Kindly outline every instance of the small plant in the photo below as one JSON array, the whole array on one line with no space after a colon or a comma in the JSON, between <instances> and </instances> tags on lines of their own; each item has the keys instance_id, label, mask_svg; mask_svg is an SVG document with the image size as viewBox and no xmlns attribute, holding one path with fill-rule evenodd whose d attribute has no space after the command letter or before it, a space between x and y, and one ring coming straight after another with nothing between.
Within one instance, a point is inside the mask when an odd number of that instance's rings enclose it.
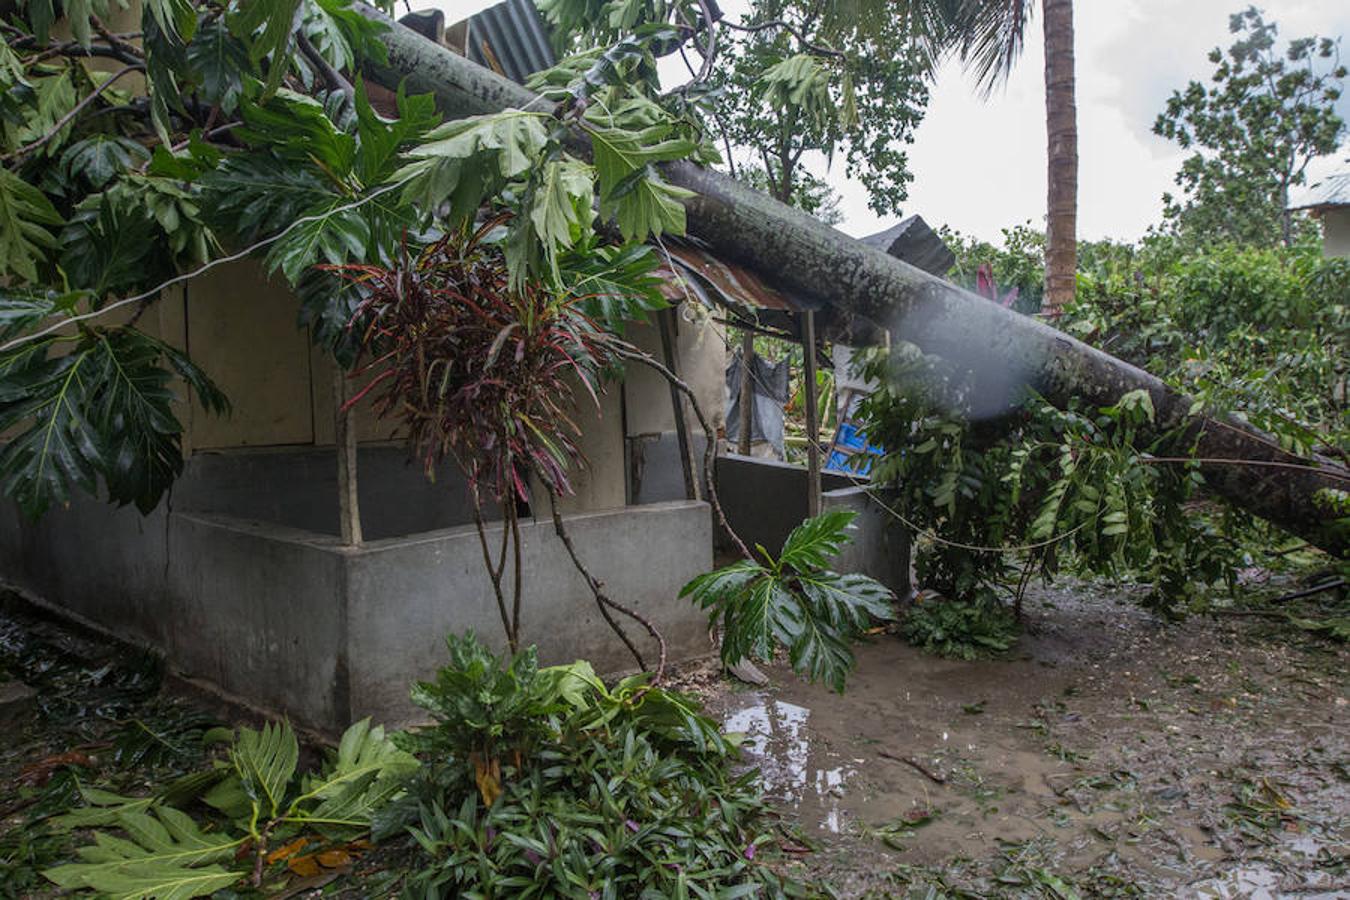
<instances>
[{"instance_id":1,"label":"small plant","mask_svg":"<svg viewBox=\"0 0 1350 900\"><path fill-rule=\"evenodd\" d=\"M940 598L917 600L907 611L900 624L900 633L908 641L926 651L940 656L971 660L1007 651L1015 644L1020 627L1013 613L994 597L988 595L969 601L956 601Z\"/></svg>"},{"instance_id":2,"label":"small plant","mask_svg":"<svg viewBox=\"0 0 1350 900\"><path fill-rule=\"evenodd\" d=\"M791 532L776 559L762 547L757 547L765 563L747 559L693 579L680 593L710 612L711 620L723 629L721 656L728 665L749 658L770 661L779 646L787 650L792 669L811 680L823 680L841 693L855 662L850 644L877 620L894 619L894 593L873 579L860 574L841 575L828 568L848 539L847 532L856 514L849 510L835 510L805 521Z\"/></svg>"},{"instance_id":3,"label":"small plant","mask_svg":"<svg viewBox=\"0 0 1350 900\"><path fill-rule=\"evenodd\" d=\"M66 889L88 889L118 897L187 898L208 895L248 878L254 887L261 887L269 866L287 860L305 847L341 846L368 831L375 812L400 794L418 762L395 746L381 728L365 720L350 727L316 773L299 772L299 746L294 731L285 723L265 725L259 732L242 727L230 743L226 757L209 770L184 776L153 795L136 798L85 787L80 790L87 805L60 816L52 823L57 830L93 829L95 843L77 850L82 861L58 866L43 873L54 883ZM215 811L213 816L195 818L179 808L197 799Z\"/></svg>"},{"instance_id":4,"label":"small plant","mask_svg":"<svg viewBox=\"0 0 1350 900\"><path fill-rule=\"evenodd\" d=\"M645 673L607 687L585 662L539 669L533 647L499 660L470 635L448 638L452 660L433 681L417 685L412 698L432 714L437 723L405 738L427 760L407 799L387 809L379 833L409 829L425 856L406 885L408 896L554 897L778 896L784 889L778 877L754 858L769 834L754 772L731 774L736 745L684 695L651 686Z\"/></svg>"}]
</instances>

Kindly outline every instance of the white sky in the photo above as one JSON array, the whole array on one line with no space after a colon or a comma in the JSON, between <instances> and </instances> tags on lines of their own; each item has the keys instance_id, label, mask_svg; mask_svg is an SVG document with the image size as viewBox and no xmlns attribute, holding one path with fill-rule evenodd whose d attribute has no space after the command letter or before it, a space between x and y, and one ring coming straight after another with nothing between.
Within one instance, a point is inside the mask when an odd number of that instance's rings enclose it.
<instances>
[{"instance_id":1,"label":"white sky","mask_svg":"<svg viewBox=\"0 0 1350 900\"><path fill-rule=\"evenodd\" d=\"M1173 145L1151 133L1151 125L1172 91L1213 71L1205 56L1214 46L1226 47L1233 41L1227 30L1229 13L1245 7L1249 0L1080 0L1075 5L1079 158L1079 237L1135 239L1160 217L1162 193L1173 188L1172 178L1184 155ZM1045 215L1045 148L1042 43L1039 18L1029 28L1026 50L1006 88L981 101L970 78L953 65L941 71L933 87L927 113L909 149L913 180L905 213L919 213L934 227L942 224L996 242L1002 229L1028 220L1040 227ZM1280 23L1282 39L1313 34L1350 37L1350 4L1342 0L1268 0L1262 5L1269 19ZM860 236L891 225L868 210L865 189L844 177L842 164L827 173L822 158L812 168L826 177L842 195L843 231ZM440 7L452 23L490 5L497 0L414 0L413 8ZM722 7L731 17L746 9L746 0L723 0ZM1341 101L1341 116L1350 118L1349 94ZM1322 169L1346 162L1350 147ZM1349 39L1343 53L1350 59Z\"/></svg>"}]
</instances>

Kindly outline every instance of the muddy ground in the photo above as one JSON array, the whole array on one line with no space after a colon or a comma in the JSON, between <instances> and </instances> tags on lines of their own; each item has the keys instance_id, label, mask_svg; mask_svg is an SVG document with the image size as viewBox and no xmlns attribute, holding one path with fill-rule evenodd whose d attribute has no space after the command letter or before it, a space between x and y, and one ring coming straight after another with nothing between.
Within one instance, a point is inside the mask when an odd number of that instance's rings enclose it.
<instances>
[{"instance_id":1,"label":"muddy ground","mask_svg":"<svg viewBox=\"0 0 1350 900\"><path fill-rule=\"evenodd\" d=\"M1084 584L1039 591L1029 602L1027 632L1008 659L968 662L937 659L886 635L859 649L857 671L842 697L773 668L768 689L710 690L710 701L732 729L745 732L770 794L795 814L814 853L800 855L803 870L832 884L840 896L977 896L1350 897L1350 717L1346 649L1258 615L1165 622L1137 608L1126 591Z\"/></svg>"},{"instance_id":2,"label":"muddy ground","mask_svg":"<svg viewBox=\"0 0 1350 900\"><path fill-rule=\"evenodd\" d=\"M1075 583L1033 595L1025 634L1008 658L965 663L931 657L886 634L858 648L858 669L842 697L771 667L771 685L757 689L724 681L711 663L683 674L730 729L747 733L747 761L763 770L767 792L782 811L786 867L838 897L1350 897L1350 717L1346 646L1301 631L1264 613L1167 623L1139 609L1127 590ZM45 831L42 819L77 802L81 780L133 795L202 764L198 737L214 715L160 690L157 662L0 602L0 675L33 684L38 695L4 721L0 747L0 896L50 896L39 870L71 855L73 837ZM345 879L328 887L349 896L374 896L374 881Z\"/></svg>"}]
</instances>

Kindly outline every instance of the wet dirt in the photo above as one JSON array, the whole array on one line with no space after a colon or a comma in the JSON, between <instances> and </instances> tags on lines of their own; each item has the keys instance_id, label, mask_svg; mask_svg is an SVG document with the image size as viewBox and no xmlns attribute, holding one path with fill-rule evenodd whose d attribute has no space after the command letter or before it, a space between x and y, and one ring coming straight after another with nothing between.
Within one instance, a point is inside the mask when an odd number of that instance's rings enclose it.
<instances>
[{"instance_id":1,"label":"wet dirt","mask_svg":"<svg viewBox=\"0 0 1350 900\"><path fill-rule=\"evenodd\" d=\"M937 659L885 634L858 648L858 667L844 695L798 681L785 667L770 667L770 687L723 689L708 701L730 730L745 732L747 755L763 772L766 790L816 852L798 854L803 874L823 878L842 896L1005 896L1350 897L1350 728L1346 648L1255 618L1194 617L1184 623L1166 623L1135 606L1127 590L1071 583L1039 592L1030 599L1026 632L1009 658L971 662Z\"/></svg>"}]
</instances>

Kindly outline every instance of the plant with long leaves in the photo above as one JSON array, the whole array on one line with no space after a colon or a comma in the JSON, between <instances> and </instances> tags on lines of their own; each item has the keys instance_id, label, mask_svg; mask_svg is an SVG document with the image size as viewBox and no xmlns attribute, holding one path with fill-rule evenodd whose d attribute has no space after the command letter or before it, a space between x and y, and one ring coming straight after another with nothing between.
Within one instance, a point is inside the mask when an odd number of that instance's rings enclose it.
<instances>
[{"instance_id":1,"label":"plant with long leaves","mask_svg":"<svg viewBox=\"0 0 1350 900\"><path fill-rule=\"evenodd\" d=\"M851 510L832 510L802 523L789 534L777 558L762 547L757 548L766 562L746 559L693 579L680 593L710 612L711 621L722 626L721 658L729 665L748 658L771 661L779 647L786 650L793 669L810 680L823 680L841 693L855 661L850 644L876 622L894 619L894 593L873 579L862 574L837 574L829 566L849 539L847 532L857 514Z\"/></svg>"},{"instance_id":2,"label":"plant with long leaves","mask_svg":"<svg viewBox=\"0 0 1350 900\"><path fill-rule=\"evenodd\" d=\"M464 226L393 268L354 265L334 269L362 293L351 323L359 332L356 377L368 380L350 402L371 396L376 414L398 420L406 430L411 449L430 475L443 460L451 460L465 476L484 559L509 645L518 649L522 598L520 509L532 501L532 478L546 491L550 502L572 492L571 470L585 462L579 444L577 390L597 403L604 370L619 363L619 339L584 312L588 298L573 291L556 293L533 281L515 284L501 241L511 241L505 214L470 230ZM603 595L568 541L574 562L586 576L610 625L623 634L608 610L620 609L653 631L650 623ZM501 550L493 560L483 503L495 504L502 522ZM515 562L509 602L504 579L509 553ZM629 260L627 275L644 281L647 273ZM554 524L561 537L565 529L555 507Z\"/></svg>"}]
</instances>

